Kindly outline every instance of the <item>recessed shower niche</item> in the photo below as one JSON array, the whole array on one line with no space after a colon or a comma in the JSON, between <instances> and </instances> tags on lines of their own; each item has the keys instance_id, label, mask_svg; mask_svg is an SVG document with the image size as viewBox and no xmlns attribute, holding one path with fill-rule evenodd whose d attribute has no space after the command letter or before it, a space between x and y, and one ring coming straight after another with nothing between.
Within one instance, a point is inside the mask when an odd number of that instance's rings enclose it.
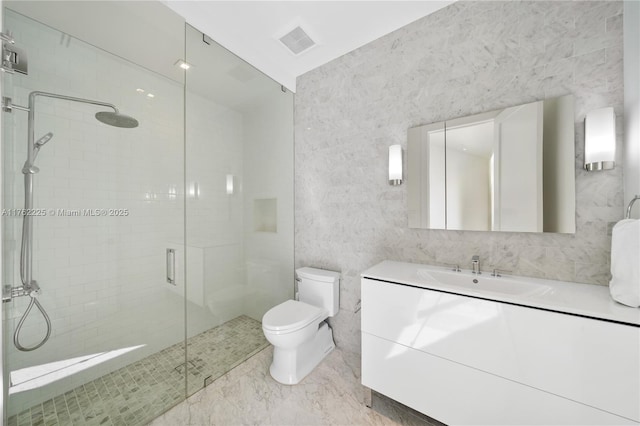
<instances>
[{"instance_id":1,"label":"recessed shower niche","mask_svg":"<svg viewBox=\"0 0 640 426\"><path fill-rule=\"evenodd\" d=\"M266 232L277 233L277 198L269 198L267 199L254 199L254 230L257 232Z\"/></svg>"}]
</instances>

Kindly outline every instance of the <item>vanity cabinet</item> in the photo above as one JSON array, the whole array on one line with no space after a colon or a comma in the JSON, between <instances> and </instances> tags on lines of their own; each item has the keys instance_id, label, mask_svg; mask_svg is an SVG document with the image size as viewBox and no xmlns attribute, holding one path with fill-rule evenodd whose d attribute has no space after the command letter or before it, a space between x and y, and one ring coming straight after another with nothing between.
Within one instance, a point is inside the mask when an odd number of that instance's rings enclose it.
<instances>
[{"instance_id":1,"label":"vanity cabinet","mask_svg":"<svg viewBox=\"0 0 640 426\"><path fill-rule=\"evenodd\" d=\"M588 425L640 424L640 328L636 325L547 310L529 306L379 280L364 277L362 283L362 384L448 425L467 424L515 425L520 424L573 424Z\"/></svg>"}]
</instances>

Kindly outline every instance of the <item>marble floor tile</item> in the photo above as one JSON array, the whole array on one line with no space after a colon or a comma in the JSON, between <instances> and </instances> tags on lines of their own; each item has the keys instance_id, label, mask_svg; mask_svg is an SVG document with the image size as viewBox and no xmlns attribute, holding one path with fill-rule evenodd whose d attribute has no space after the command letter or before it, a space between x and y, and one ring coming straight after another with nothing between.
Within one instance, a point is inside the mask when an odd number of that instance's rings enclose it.
<instances>
[{"instance_id":1,"label":"marble floor tile","mask_svg":"<svg viewBox=\"0 0 640 426\"><path fill-rule=\"evenodd\" d=\"M268 370L274 351L269 346L237 368L224 375L207 387L153 421L150 426L267 425L407 425L440 426L440 423L380 395L374 394L372 410L364 405L363 389L360 384L359 357L336 349L308 376L298 385L291 386L279 384L271 378Z\"/></svg>"}]
</instances>

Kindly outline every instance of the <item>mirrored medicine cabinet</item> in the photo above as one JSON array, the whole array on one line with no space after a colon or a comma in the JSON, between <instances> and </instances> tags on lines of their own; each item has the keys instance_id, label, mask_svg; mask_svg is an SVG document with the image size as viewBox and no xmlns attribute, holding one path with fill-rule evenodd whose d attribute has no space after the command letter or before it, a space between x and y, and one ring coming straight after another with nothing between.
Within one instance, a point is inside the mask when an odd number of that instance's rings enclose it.
<instances>
[{"instance_id":1,"label":"mirrored medicine cabinet","mask_svg":"<svg viewBox=\"0 0 640 426\"><path fill-rule=\"evenodd\" d=\"M408 132L408 196L409 228L485 231L575 233L575 174L574 99L572 94L479 114L411 128Z\"/></svg>"}]
</instances>

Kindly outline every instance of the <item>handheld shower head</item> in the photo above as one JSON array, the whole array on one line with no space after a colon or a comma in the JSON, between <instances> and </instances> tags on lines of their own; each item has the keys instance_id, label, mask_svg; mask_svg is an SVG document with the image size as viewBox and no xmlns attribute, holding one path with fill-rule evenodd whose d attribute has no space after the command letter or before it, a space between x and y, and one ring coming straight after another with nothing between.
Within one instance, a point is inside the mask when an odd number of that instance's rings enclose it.
<instances>
[{"instance_id":1,"label":"handheld shower head","mask_svg":"<svg viewBox=\"0 0 640 426\"><path fill-rule=\"evenodd\" d=\"M49 132L43 136L34 143L34 147L39 150L40 148L51 140L53 136L53 132Z\"/></svg>"},{"instance_id":2,"label":"handheld shower head","mask_svg":"<svg viewBox=\"0 0 640 426\"><path fill-rule=\"evenodd\" d=\"M42 146L43 146L51 140L53 136L53 132L49 132L43 136L36 141L33 145L33 152L30 160L29 157L23 166L22 173L25 174L34 174L39 172L39 168L34 165L35 161Z\"/></svg>"}]
</instances>

